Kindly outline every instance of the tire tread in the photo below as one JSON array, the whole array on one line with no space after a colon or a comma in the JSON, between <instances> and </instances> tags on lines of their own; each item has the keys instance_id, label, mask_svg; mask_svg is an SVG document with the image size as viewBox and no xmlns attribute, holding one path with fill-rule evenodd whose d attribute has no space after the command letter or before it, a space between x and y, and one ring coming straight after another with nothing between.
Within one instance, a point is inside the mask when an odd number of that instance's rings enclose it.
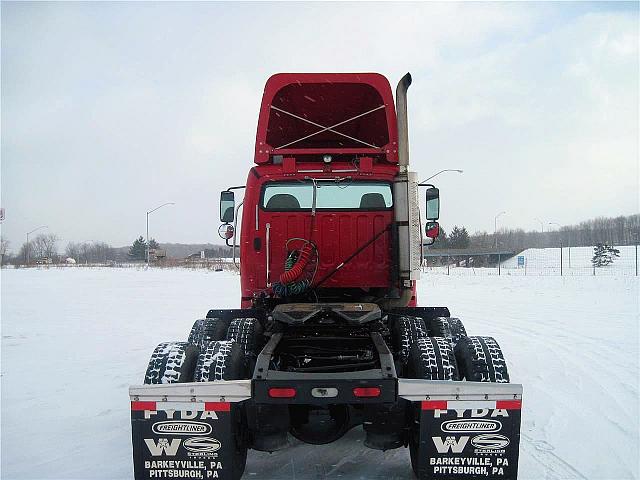
<instances>
[{"instance_id":1,"label":"tire tread","mask_svg":"<svg viewBox=\"0 0 640 480\"><path fill-rule=\"evenodd\" d=\"M505 359L500 347L496 340L492 337L482 336L471 336L462 338L456 346L455 351L458 362L461 367L461 372L466 380L471 381L501 383L509 383L509 376Z\"/></svg>"},{"instance_id":2,"label":"tire tread","mask_svg":"<svg viewBox=\"0 0 640 480\"><path fill-rule=\"evenodd\" d=\"M453 349L448 339L441 337L426 337L417 339L410 352L408 363L408 368L409 378L415 378L431 380L459 380L458 368Z\"/></svg>"},{"instance_id":3,"label":"tire tread","mask_svg":"<svg viewBox=\"0 0 640 480\"><path fill-rule=\"evenodd\" d=\"M165 384L191 381L193 377L193 370L195 366L195 356L197 356L197 349L192 345L187 342L165 342L159 344L154 350L152 354L145 375L144 384Z\"/></svg>"},{"instance_id":4,"label":"tire tread","mask_svg":"<svg viewBox=\"0 0 640 480\"><path fill-rule=\"evenodd\" d=\"M395 343L395 347L402 364L406 364L412 347L418 339L425 338L429 336L425 323L422 318L413 316L407 316L404 315L396 317L393 327Z\"/></svg>"}]
</instances>

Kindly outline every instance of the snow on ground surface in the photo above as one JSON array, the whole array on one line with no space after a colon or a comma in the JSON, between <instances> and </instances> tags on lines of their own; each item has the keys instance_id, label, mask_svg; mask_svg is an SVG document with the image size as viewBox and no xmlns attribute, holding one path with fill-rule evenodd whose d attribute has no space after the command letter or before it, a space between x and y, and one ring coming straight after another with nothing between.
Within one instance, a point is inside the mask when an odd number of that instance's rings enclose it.
<instances>
[{"instance_id":1,"label":"snow on ground surface","mask_svg":"<svg viewBox=\"0 0 640 480\"><path fill-rule=\"evenodd\" d=\"M155 345L161 341L185 339L194 319L202 316L210 307L227 308L239 305L239 277L233 273L190 270L79 269L2 270L1 459L2 479L132 479L128 386L142 381L148 359ZM525 384L519 479L638 479L639 449L638 430L639 335L638 277L443 276L425 274L418 290L422 305L445 305L465 322L469 334L492 335L499 341L507 357L512 381ZM272 454L250 451L245 479L397 479L412 478L407 449L380 452L363 447L363 431L358 427L332 445L312 446L294 442L292 448Z\"/></svg>"}]
</instances>

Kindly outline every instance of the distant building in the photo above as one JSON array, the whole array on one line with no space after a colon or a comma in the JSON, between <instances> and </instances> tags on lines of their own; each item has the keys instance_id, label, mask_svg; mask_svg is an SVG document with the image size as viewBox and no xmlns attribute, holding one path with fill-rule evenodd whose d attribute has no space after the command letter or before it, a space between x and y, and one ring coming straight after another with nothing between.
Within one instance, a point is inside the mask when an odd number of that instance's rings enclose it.
<instances>
[{"instance_id":1,"label":"distant building","mask_svg":"<svg viewBox=\"0 0 640 480\"><path fill-rule=\"evenodd\" d=\"M149 249L149 258L152 260L156 259L158 260L163 259L167 257L167 253L166 250L162 249Z\"/></svg>"}]
</instances>

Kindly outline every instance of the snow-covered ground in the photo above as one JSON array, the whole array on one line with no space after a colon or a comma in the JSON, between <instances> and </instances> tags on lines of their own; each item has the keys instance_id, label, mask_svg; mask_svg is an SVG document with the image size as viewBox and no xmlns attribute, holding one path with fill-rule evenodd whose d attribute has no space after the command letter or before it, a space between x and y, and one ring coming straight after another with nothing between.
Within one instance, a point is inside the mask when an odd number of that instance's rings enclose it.
<instances>
[{"instance_id":1,"label":"snow-covered ground","mask_svg":"<svg viewBox=\"0 0 640 480\"><path fill-rule=\"evenodd\" d=\"M132 478L128 385L141 383L150 352L159 341L185 338L193 320L201 316L211 307L237 307L239 277L233 273L195 270L76 269L2 270L1 461L3 479L119 479ZM462 317L470 334L494 335L507 355L512 381L525 384L520 469L520 479L638 479L639 449L639 292L638 277L443 276L427 274L420 283L419 298L423 305L448 305L454 315ZM271 455L250 450L245 479L313 478L378 479L412 478L406 449L381 452L364 448L362 429L354 429L338 442L323 447L294 443L292 448Z\"/></svg>"}]
</instances>

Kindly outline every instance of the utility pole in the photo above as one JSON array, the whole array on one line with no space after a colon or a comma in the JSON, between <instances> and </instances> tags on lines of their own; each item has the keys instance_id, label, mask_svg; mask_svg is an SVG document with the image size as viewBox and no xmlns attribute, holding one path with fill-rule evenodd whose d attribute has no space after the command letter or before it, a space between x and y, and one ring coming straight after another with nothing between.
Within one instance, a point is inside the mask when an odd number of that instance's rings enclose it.
<instances>
[{"instance_id":1,"label":"utility pole","mask_svg":"<svg viewBox=\"0 0 640 480\"><path fill-rule=\"evenodd\" d=\"M167 202L151 210L146 212L146 260L147 268L149 265L149 255L150 251L149 246L149 215L155 211L165 206L170 205L175 205L175 203L173 202Z\"/></svg>"},{"instance_id":2,"label":"utility pole","mask_svg":"<svg viewBox=\"0 0 640 480\"><path fill-rule=\"evenodd\" d=\"M36 231L44 228L48 228L48 226L44 225L42 225L26 233L26 247L25 245L26 253L26 265L28 266L30 263L30 251L29 236L30 234L35 232Z\"/></svg>"}]
</instances>

